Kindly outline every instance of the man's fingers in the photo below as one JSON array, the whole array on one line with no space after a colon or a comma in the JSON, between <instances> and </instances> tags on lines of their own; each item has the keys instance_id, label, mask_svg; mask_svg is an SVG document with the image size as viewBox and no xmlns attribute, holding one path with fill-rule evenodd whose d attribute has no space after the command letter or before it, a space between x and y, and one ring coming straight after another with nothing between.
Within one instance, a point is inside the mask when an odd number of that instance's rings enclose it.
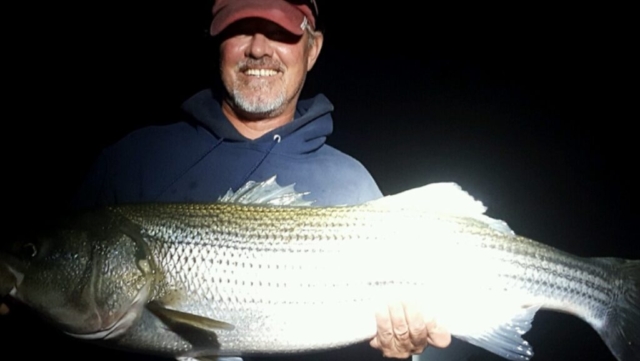
<instances>
[{"instance_id":1,"label":"man's fingers","mask_svg":"<svg viewBox=\"0 0 640 361\"><path fill-rule=\"evenodd\" d=\"M389 305L389 312L393 329L393 336L394 347L398 352L403 354L405 353L410 354L414 348L412 342L408 322L403 305L399 303L393 303Z\"/></svg>"},{"instance_id":2,"label":"man's fingers","mask_svg":"<svg viewBox=\"0 0 640 361\"><path fill-rule=\"evenodd\" d=\"M385 357L404 358L421 353L430 345L441 348L446 347L451 343L451 335L446 329L438 325L434 320L426 322L423 315L415 304L390 303L385 307L380 309L376 312L377 332L376 336L369 342L371 346L382 351Z\"/></svg>"},{"instance_id":3,"label":"man's fingers","mask_svg":"<svg viewBox=\"0 0 640 361\"><path fill-rule=\"evenodd\" d=\"M387 307L383 307L376 312L377 334L374 340L376 340L379 349L384 350L390 349L392 344L393 336L393 328L388 308Z\"/></svg>"},{"instance_id":4,"label":"man's fingers","mask_svg":"<svg viewBox=\"0 0 640 361\"><path fill-rule=\"evenodd\" d=\"M372 347L380 349L385 357L402 358L410 357L411 352L414 348L404 308L401 303L394 303L380 309L376 314L377 328L377 336L369 343Z\"/></svg>"},{"instance_id":5,"label":"man's fingers","mask_svg":"<svg viewBox=\"0 0 640 361\"><path fill-rule=\"evenodd\" d=\"M428 340L427 336L428 330L422 314L416 305L411 303L406 303L404 306L404 313L409 326L409 331L412 347L410 351L412 353L422 353L428 344Z\"/></svg>"},{"instance_id":6,"label":"man's fingers","mask_svg":"<svg viewBox=\"0 0 640 361\"><path fill-rule=\"evenodd\" d=\"M370 342L370 346L376 349L380 349L380 344L376 335Z\"/></svg>"},{"instance_id":7,"label":"man's fingers","mask_svg":"<svg viewBox=\"0 0 640 361\"><path fill-rule=\"evenodd\" d=\"M440 348L448 347L451 342L451 336L450 332L443 327L440 326L433 320L426 323L427 332L428 332L427 336L428 344Z\"/></svg>"}]
</instances>

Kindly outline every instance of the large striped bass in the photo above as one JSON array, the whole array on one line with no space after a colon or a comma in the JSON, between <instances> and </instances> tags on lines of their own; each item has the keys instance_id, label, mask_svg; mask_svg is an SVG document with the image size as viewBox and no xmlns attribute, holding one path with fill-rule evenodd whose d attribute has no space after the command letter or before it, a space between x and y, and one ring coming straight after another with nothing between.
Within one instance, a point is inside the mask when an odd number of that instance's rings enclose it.
<instances>
[{"instance_id":1,"label":"large striped bass","mask_svg":"<svg viewBox=\"0 0 640 361\"><path fill-rule=\"evenodd\" d=\"M432 315L455 336L511 360L529 360L533 355L532 347L520 337L529 330L536 311L546 309L569 313L591 324L618 360L640 361L640 261L608 258L581 258L515 234L505 222L485 216L485 207L453 183L432 184L355 206L312 207L291 186L282 188L272 179L259 183L252 183L212 204L155 204L121 205L84 212L56 231L36 240L15 243L0 253L0 290L31 307L65 333L111 347L186 360L208 360L218 356L294 353L337 348L372 338L376 333L375 310L390 300L410 300ZM441 276L425 281L424 265L445 271Z\"/></svg>"}]
</instances>

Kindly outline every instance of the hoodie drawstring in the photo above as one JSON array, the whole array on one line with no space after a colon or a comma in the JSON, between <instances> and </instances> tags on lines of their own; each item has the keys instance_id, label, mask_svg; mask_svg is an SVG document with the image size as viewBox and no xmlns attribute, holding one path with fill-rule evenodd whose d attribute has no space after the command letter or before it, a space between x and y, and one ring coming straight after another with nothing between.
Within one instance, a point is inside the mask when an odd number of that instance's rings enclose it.
<instances>
[{"instance_id":1,"label":"hoodie drawstring","mask_svg":"<svg viewBox=\"0 0 640 361\"><path fill-rule=\"evenodd\" d=\"M252 174L253 174L269 155L274 148L281 140L281 136L277 134L275 134L273 138L274 141L264 155L254 166L245 176L235 189L236 190L243 186L247 181Z\"/></svg>"}]
</instances>

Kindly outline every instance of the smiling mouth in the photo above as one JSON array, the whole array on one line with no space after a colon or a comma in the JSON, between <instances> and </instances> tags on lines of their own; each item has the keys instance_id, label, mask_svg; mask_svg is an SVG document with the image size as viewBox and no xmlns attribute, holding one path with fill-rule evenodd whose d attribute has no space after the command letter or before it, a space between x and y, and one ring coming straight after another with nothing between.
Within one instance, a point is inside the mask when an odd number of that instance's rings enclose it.
<instances>
[{"instance_id":1,"label":"smiling mouth","mask_svg":"<svg viewBox=\"0 0 640 361\"><path fill-rule=\"evenodd\" d=\"M245 71L244 70L244 74L248 76L261 77L265 77L274 76L278 74L279 72L275 70L271 69L249 69Z\"/></svg>"}]
</instances>

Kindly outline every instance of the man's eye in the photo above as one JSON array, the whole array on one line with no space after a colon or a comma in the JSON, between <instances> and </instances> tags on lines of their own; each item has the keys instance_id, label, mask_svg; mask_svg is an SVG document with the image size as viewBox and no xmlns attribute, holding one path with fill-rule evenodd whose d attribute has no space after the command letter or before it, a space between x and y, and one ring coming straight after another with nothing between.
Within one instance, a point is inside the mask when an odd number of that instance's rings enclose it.
<instances>
[{"instance_id":1,"label":"man's eye","mask_svg":"<svg viewBox=\"0 0 640 361\"><path fill-rule=\"evenodd\" d=\"M273 40L279 42L283 42L285 36L284 32L276 31L270 33L265 35L266 36L271 40Z\"/></svg>"},{"instance_id":2,"label":"man's eye","mask_svg":"<svg viewBox=\"0 0 640 361\"><path fill-rule=\"evenodd\" d=\"M287 35L288 33L284 30L279 29L277 30L272 30L270 33L271 36L278 37L283 37Z\"/></svg>"},{"instance_id":3,"label":"man's eye","mask_svg":"<svg viewBox=\"0 0 640 361\"><path fill-rule=\"evenodd\" d=\"M283 29L275 29L265 34L266 37L272 40L277 42L294 44L295 43L301 38Z\"/></svg>"}]
</instances>

